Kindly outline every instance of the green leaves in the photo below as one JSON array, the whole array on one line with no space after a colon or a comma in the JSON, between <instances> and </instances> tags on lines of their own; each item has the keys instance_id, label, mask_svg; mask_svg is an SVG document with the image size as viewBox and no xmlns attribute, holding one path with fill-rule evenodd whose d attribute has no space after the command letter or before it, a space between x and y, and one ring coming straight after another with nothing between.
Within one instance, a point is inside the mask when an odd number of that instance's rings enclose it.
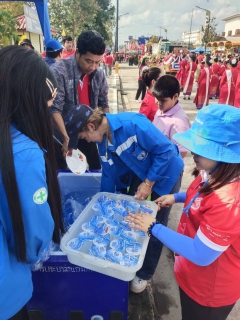
<instances>
[{"instance_id":1,"label":"green leaves","mask_svg":"<svg viewBox=\"0 0 240 320\"><path fill-rule=\"evenodd\" d=\"M16 28L17 22L10 12L0 7L0 47L3 47L12 43L12 39L14 42L17 41L18 37L16 33Z\"/></svg>"},{"instance_id":2,"label":"green leaves","mask_svg":"<svg viewBox=\"0 0 240 320\"><path fill-rule=\"evenodd\" d=\"M58 30L58 33L62 34L63 30L64 30L66 34L71 36L75 39L82 31L86 30L93 29L97 31L102 35L105 40L111 39L111 32L113 27L114 19L114 15L115 9L112 5L110 0L49 0L49 11L51 24L54 28Z\"/></svg>"},{"instance_id":3,"label":"green leaves","mask_svg":"<svg viewBox=\"0 0 240 320\"><path fill-rule=\"evenodd\" d=\"M202 44L205 45L209 42L214 41L216 36L217 36L216 28L217 26L216 19L215 17L211 18L207 14L206 23L204 27L202 27L203 36L202 39Z\"/></svg>"}]
</instances>

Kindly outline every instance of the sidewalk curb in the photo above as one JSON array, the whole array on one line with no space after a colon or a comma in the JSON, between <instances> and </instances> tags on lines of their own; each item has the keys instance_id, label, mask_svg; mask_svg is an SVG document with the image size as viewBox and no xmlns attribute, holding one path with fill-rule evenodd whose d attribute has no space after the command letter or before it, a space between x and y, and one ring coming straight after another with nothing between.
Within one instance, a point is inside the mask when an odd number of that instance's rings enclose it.
<instances>
[{"instance_id":1,"label":"sidewalk curb","mask_svg":"<svg viewBox=\"0 0 240 320\"><path fill-rule=\"evenodd\" d=\"M118 75L116 74L114 74L108 78L108 87L109 93L108 91L109 102L109 106L110 112L114 114L114 113L118 113L118 97L117 93L118 89L117 90L118 84Z\"/></svg>"},{"instance_id":2,"label":"sidewalk curb","mask_svg":"<svg viewBox=\"0 0 240 320\"><path fill-rule=\"evenodd\" d=\"M128 93L125 93L123 87L120 73L119 75L119 79L120 87L122 102L124 111L131 111L131 108L130 103L128 97Z\"/></svg>"}]
</instances>

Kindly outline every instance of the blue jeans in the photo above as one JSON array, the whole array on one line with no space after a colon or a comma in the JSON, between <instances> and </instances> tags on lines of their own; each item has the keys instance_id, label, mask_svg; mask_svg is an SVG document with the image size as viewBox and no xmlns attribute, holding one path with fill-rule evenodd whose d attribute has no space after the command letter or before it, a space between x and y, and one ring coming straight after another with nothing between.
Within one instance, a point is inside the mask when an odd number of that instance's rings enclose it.
<instances>
[{"instance_id":1,"label":"blue jeans","mask_svg":"<svg viewBox=\"0 0 240 320\"><path fill-rule=\"evenodd\" d=\"M160 256L162 251L163 243L154 237L149 238L149 242L146 253L142 268L136 273L138 277L144 280L149 280L154 274L157 267ZM161 208L157 213L156 220L163 220L163 225L167 226L168 220L169 215L171 210L171 206L167 208ZM134 196L137 191L138 186L142 183L142 180L137 176L135 174L128 194ZM182 172L173 188L170 193L178 193L180 189L181 185L182 177ZM153 191L151 197L152 202L162 195L160 195Z\"/></svg>"},{"instance_id":2,"label":"blue jeans","mask_svg":"<svg viewBox=\"0 0 240 320\"><path fill-rule=\"evenodd\" d=\"M110 76L108 74L108 66L105 64L103 64L103 69L106 77Z\"/></svg>"}]
</instances>

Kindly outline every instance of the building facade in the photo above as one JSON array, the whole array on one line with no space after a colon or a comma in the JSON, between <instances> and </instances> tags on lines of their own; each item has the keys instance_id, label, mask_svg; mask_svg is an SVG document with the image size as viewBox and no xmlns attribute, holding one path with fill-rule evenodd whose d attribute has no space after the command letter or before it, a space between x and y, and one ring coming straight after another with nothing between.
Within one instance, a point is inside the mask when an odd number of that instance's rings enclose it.
<instances>
[{"instance_id":1,"label":"building facade","mask_svg":"<svg viewBox=\"0 0 240 320\"><path fill-rule=\"evenodd\" d=\"M187 32L183 32L182 36L182 40L185 44L190 45L190 44L194 46L198 46L202 44L202 38L203 34L201 30L194 30L196 31Z\"/></svg>"},{"instance_id":2,"label":"building facade","mask_svg":"<svg viewBox=\"0 0 240 320\"><path fill-rule=\"evenodd\" d=\"M240 14L235 14L235 15L228 17L227 17L222 20L225 21L225 29L223 33L222 32L222 36L227 37L240 37Z\"/></svg>"}]
</instances>

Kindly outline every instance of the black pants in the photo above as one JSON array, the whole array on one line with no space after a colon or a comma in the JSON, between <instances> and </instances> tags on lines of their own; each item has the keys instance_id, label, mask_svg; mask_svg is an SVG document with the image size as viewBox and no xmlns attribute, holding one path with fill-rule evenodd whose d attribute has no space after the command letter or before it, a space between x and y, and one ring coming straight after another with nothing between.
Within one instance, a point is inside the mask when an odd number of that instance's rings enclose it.
<instances>
[{"instance_id":1,"label":"black pants","mask_svg":"<svg viewBox=\"0 0 240 320\"><path fill-rule=\"evenodd\" d=\"M88 143L87 141L83 139L79 139L78 142L77 148L86 156L88 164L89 164L89 170L97 170L101 169L101 166L98 151L96 144L97 143L92 142ZM57 162L58 169L63 170L67 169L67 165L65 160L63 157L61 149L63 147L59 144L54 142L55 149L55 153Z\"/></svg>"},{"instance_id":2,"label":"black pants","mask_svg":"<svg viewBox=\"0 0 240 320\"><path fill-rule=\"evenodd\" d=\"M26 306L24 306L18 313L13 316L14 317L9 318L9 320L29 320L28 312L26 308Z\"/></svg>"},{"instance_id":3,"label":"black pants","mask_svg":"<svg viewBox=\"0 0 240 320\"><path fill-rule=\"evenodd\" d=\"M180 296L182 311L182 320L223 320L227 319L228 316L235 304L235 303L231 305L227 306L217 307L216 308L203 306L199 304L193 300L180 288Z\"/></svg>"},{"instance_id":4,"label":"black pants","mask_svg":"<svg viewBox=\"0 0 240 320\"><path fill-rule=\"evenodd\" d=\"M143 100L145 96L146 90L146 86L143 82L142 80L138 80L138 88L135 99L138 100L142 92L142 94L141 99Z\"/></svg>"}]
</instances>

